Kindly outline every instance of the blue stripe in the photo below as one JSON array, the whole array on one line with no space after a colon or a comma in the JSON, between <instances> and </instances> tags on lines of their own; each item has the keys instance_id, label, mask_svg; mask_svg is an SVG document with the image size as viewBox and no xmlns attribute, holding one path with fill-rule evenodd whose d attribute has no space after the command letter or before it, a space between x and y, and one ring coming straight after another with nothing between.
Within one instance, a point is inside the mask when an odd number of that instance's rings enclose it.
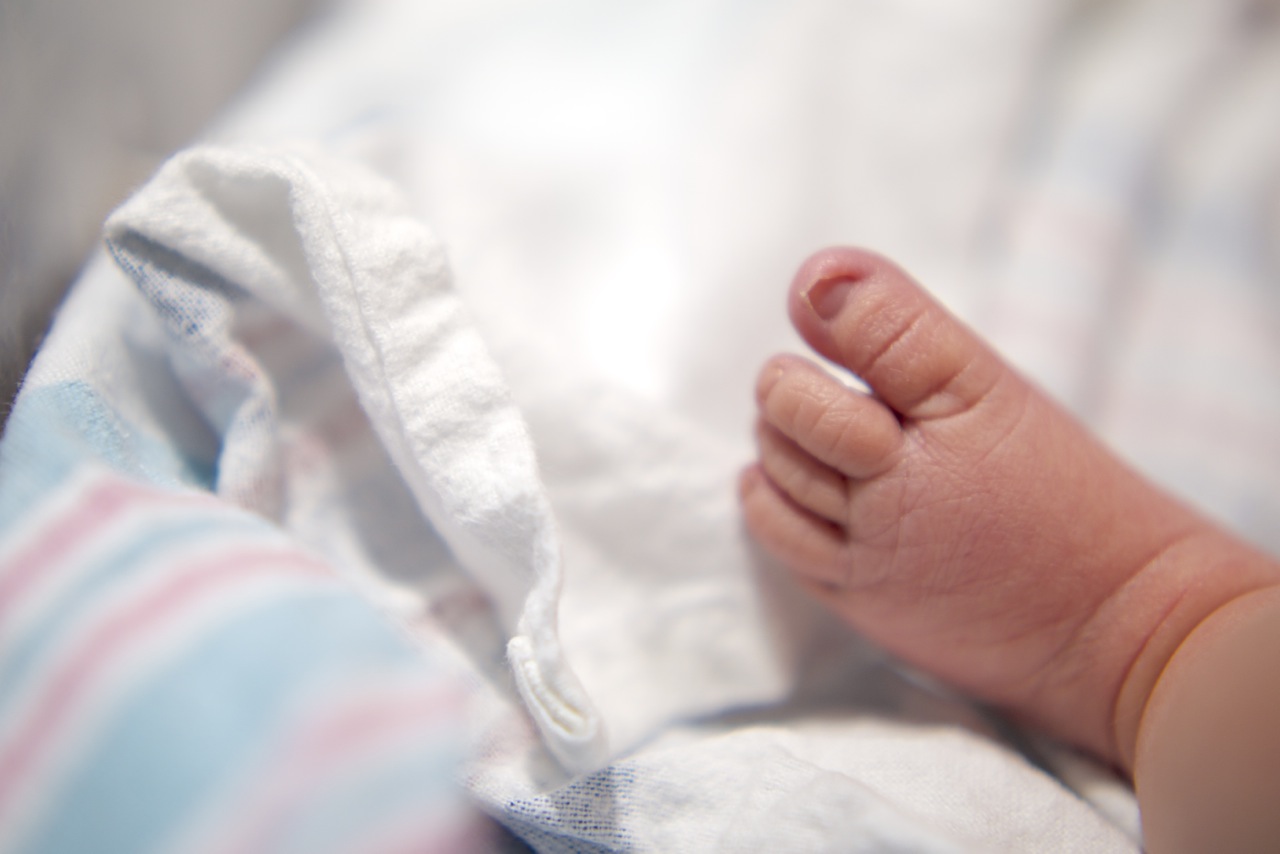
<instances>
[{"instance_id":1,"label":"blue stripe","mask_svg":"<svg viewBox=\"0 0 1280 854\"><path fill-rule=\"evenodd\" d=\"M250 609L217 626L143 681L97 731L95 740L83 750L22 851L52 854L87 852L142 852L159 850L208 797L250 771L277 742L302 704L328 693L344 695L386 672L421 666L426 678L439 678L422 659L371 607L353 595L300 590L298 594Z\"/></svg>"},{"instance_id":2,"label":"blue stripe","mask_svg":"<svg viewBox=\"0 0 1280 854\"><path fill-rule=\"evenodd\" d=\"M9 417L0 447L0 532L8 529L76 470L90 463L101 462L136 479L161 485L194 487L208 491L213 489L217 449L215 444L188 437L192 448L185 449L151 434L138 425L128 425L96 391L83 381L71 381L21 392Z\"/></svg>"},{"instance_id":3,"label":"blue stripe","mask_svg":"<svg viewBox=\"0 0 1280 854\"><path fill-rule=\"evenodd\" d=\"M0 709L9 701L28 672L52 647L60 636L76 628L75 621L86 619L86 612L102 603L111 585L120 585L145 568L170 574L175 568L169 564L158 566L146 564L153 554L177 545L193 553L201 540L236 541L245 545L281 542L280 535L257 518L235 515L220 509L214 517L208 507L198 508L199 516L169 520L140 531L137 539L126 542L113 552L88 568L79 570L82 580L48 608L46 617L11 644L0 661Z\"/></svg>"}]
</instances>

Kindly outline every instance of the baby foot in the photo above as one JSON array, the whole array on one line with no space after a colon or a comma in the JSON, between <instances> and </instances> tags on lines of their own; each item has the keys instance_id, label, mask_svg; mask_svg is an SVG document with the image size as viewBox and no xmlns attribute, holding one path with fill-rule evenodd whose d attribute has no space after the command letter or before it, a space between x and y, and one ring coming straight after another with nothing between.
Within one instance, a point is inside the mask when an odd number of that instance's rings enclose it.
<instances>
[{"instance_id":1,"label":"baby foot","mask_svg":"<svg viewBox=\"0 0 1280 854\"><path fill-rule=\"evenodd\" d=\"M795 356L775 356L760 373L757 390L759 461L744 473L741 486L745 519L754 536L818 597L871 639L913 665L1129 769L1139 717L1156 678L1186 633L1224 602L1277 580L1274 565L1134 474L890 262L862 250L828 249L808 259L797 274L788 302L792 321L812 348L865 382L870 394L851 389L812 363Z\"/></svg>"}]
</instances>

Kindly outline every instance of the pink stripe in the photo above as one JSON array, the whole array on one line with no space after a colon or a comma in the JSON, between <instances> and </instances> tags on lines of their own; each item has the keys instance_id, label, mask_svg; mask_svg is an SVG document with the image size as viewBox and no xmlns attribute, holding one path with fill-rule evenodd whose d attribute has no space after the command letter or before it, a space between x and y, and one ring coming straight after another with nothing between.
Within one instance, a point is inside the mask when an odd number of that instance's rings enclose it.
<instances>
[{"instance_id":1,"label":"pink stripe","mask_svg":"<svg viewBox=\"0 0 1280 854\"><path fill-rule=\"evenodd\" d=\"M0 816L4 811L16 784L20 783L69 711L77 706L95 676L113 656L119 656L131 642L141 640L165 620L177 618L180 607L197 599L198 594L245 579L262 577L266 570L285 577L295 575L333 577L326 567L296 552L255 550L237 553L174 570L176 577L146 597L130 603L105 621L81 646L79 651L53 679L6 753L0 756Z\"/></svg>"},{"instance_id":2,"label":"pink stripe","mask_svg":"<svg viewBox=\"0 0 1280 854\"><path fill-rule=\"evenodd\" d=\"M79 502L50 523L40 536L0 569L0 621L35 579L57 561L63 558L79 544L90 539L129 508L142 504L196 503L209 500L205 496L176 492L164 492L119 478L113 477L88 489Z\"/></svg>"},{"instance_id":3,"label":"pink stripe","mask_svg":"<svg viewBox=\"0 0 1280 854\"><path fill-rule=\"evenodd\" d=\"M235 834L243 839L239 844L219 846L219 850L251 852L271 850L275 838L294 812L306 808L305 792L315 790L337 778L333 770L340 769L343 761L374 745L391 743L406 734L456 718L460 707L460 699L456 692L436 689L426 694L381 696L355 707L348 707L316 725L272 763L285 772L269 785L265 802L245 824L246 829ZM442 728L435 737L444 745L448 731Z\"/></svg>"}]
</instances>

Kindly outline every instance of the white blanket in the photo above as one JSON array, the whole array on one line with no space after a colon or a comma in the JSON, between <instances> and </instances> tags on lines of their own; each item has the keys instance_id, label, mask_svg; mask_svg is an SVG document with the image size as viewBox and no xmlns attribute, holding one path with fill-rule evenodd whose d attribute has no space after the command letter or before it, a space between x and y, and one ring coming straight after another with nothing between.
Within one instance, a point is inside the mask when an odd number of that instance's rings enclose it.
<instances>
[{"instance_id":1,"label":"white blanket","mask_svg":"<svg viewBox=\"0 0 1280 854\"><path fill-rule=\"evenodd\" d=\"M202 406L227 455L225 498L264 513L333 562L429 644L460 650L476 675L480 709L466 785L486 810L540 850L1137 850L1133 795L1106 771L901 673L805 600L753 551L738 525L733 476L750 455L751 375L769 352L797 346L781 308L791 268L824 242L868 244L898 259L1151 474L1269 548L1280 547L1280 378L1273 183L1280 120L1274 3L1170 2L657 3L381 2L344 5L287 51L210 137L242 147L195 152L174 163L111 221L118 258L151 257L129 241L145 240L210 270L245 298L225 320L228 348L252 359L172 365L196 402L210 377L243 381L238 403ZM316 418L359 400L344 435L386 450L308 467L300 462L335 445L315 438ZM374 166L408 195L408 203L357 168L278 142L299 136ZM90 290L119 275L99 266L78 287ZM386 508L373 520L360 511L370 493Z\"/></svg>"}]
</instances>

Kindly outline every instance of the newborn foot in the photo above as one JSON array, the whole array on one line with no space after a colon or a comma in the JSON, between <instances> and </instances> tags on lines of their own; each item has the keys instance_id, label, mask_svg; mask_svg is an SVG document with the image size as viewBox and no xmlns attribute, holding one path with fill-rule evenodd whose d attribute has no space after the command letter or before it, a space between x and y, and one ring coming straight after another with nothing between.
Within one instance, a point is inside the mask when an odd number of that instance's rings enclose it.
<instances>
[{"instance_id":1,"label":"newborn foot","mask_svg":"<svg viewBox=\"0 0 1280 854\"><path fill-rule=\"evenodd\" d=\"M870 638L913 665L1129 769L1138 720L1157 676L1187 633L1221 604L1277 580L1271 563L1131 472L890 262L863 251L830 248L808 259L796 276L788 302L792 321L813 349L863 380L871 394L853 390L804 358L779 355L764 366L757 386L759 461L744 473L741 487L745 517L753 535L818 597Z\"/></svg>"}]
</instances>

